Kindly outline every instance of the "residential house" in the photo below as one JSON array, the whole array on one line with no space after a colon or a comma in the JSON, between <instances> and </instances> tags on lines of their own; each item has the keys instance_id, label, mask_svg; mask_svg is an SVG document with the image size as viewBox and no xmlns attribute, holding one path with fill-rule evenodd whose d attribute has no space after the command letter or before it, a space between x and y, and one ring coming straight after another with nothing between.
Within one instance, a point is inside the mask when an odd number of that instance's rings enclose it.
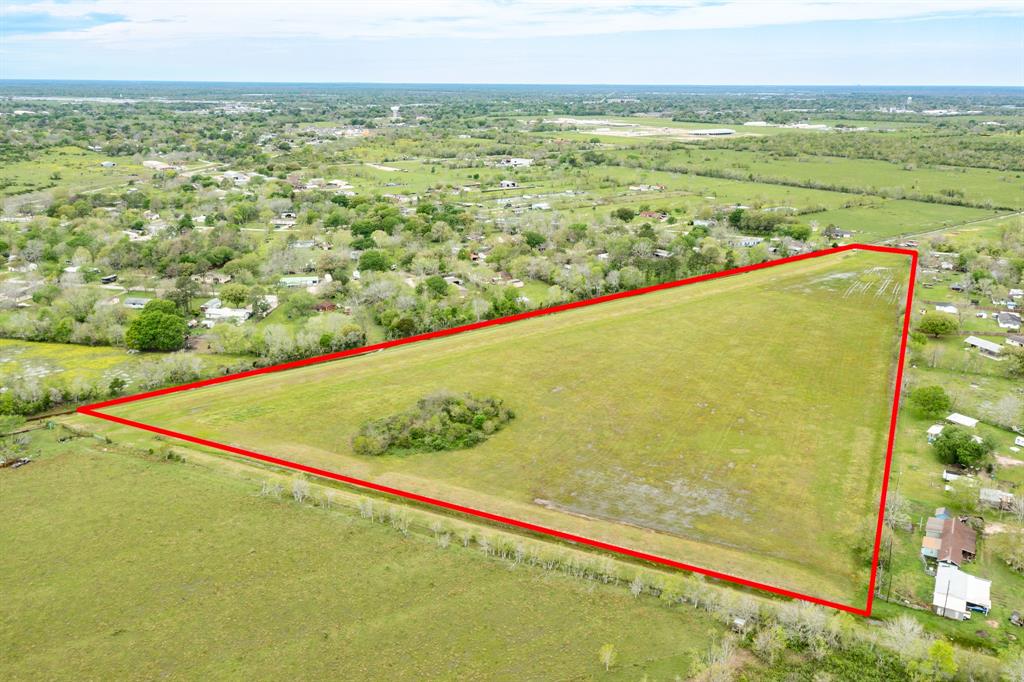
<instances>
[{"instance_id":1,"label":"residential house","mask_svg":"<svg viewBox=\"0 0 1024 682\"><path fill-rule=\"evenodd\" d=\"M207 328L211 328L216 324L220 322L232 322L236 324L240 324L246 320L252 315L252 311L247 308L229 308L220 306L215 308L209 308L204 311L204 319L201 324Z\"/></svg>"},{"instance_id":2,"label":"residential house","mask_svg":"<svg viewBox=\"0 0 1024 682\"><path fill-rule=\"evenodd\" d=\"M131 309L142 309L152 299L141 297L125 297L123 304L124 306Z\"/></svg>"},{"instance_id":3,"label":"residential house","mask_svg":"<svg viewBox=\"0 0 1024 682\"><path fill-rule=\"evenodd\" d=\"M829 225L823 232L823 236L829 239L847 239L852 237L853 233L849 231L841 229L833 225Z\"/></svg>"},{"instance_id":4,"label":"residential house","mask_svg":"<svg viewBox=\"0 0 1024 682\"><path fill-rule=\"evenodd\" d=\"M937 569L933 598L933 608L936 614L955 620L962 621L970 618L973 611L987 614L991 608L991 581L979 578L963 572L957 566L941 565Z\"/></svg>"},{"instance_id":5,"label":"residential house","mask_svg":"<svg viewBox=\"0 0 1024 682\"><path fill-rule=\"evenodd\" d=\"M654 249L653 254L656 258L668 258L672 256L672 252L664 249Z\"/></svg>"},{"instance_id":6,"label":"residential house","mask_svg":"<svg viewBox=\"0 0 1024 682\"><path fill-rule=\"evenodd\" d=\"M1010 335L1005 338L1005 344L1018 347L1024 347L1024 336L1020 335Z\"/></svg>"},{"instance_id":7,"label":"residential house","mask_svg":"<svg viewBox=\"0 0 1024 682\"><path fill-rule=\"evenodd\" d=\"M996 321L1000 328L1007 329L1014 331L1019 331L1021 328L1021 315L1013 312L1000 312L995 316Z\"/></svg>"},{"instance_id":8,"label":"residential house","mask_svg":"<svg viewBox=\"0 0 1024 682\"><path fill-rule=\"evenodd\" d=\"M925 527L925 535L922 540L921 555L934 560L940 564L953 564L958 566L974 559L976 552L976 532L960 518L950 518L945 508L938 508L935 516L928 518Z\"/></svg>"},{"instance_id":9,"label":"residential house","mask_svg":"<svg viewBox=\"0 0 1024 682\"><path fill-rule=\"evenodd\" d=\"M951 303L942 302L935 304L935 310L939 312L951 314L958 314L958 309Z\"/></svg>"},{"instance_id":10,"label":"residential house","mask_svg":"<svg viewBox=\"0 0 1024 682\"><path fill-rule=\"evenodd\" d=\"M514 180L507 179L500 181L499 186L502 189L514 189L518 187L518 183Z\"/></svg>"}]
</instances>

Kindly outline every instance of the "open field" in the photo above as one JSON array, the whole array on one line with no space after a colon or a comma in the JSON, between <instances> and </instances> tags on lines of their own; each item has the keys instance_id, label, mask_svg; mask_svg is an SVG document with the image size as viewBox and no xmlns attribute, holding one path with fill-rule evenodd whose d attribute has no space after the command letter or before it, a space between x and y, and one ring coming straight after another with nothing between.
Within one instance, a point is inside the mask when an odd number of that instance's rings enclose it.
<instances>
[{"instance_id":1,"label":"open field","mask_svg":"<svg viewBox=\"0 0 1024 682\"><path fill-rule=\"evenodd\" d=\"M925 167L905 166L878 160L805 155L789 157L776 157L756 152L720 149L692 148L655 157L658 162L703 169L746 173L761 178L854 189L871 193L900 191L906 194L957 196L976 204L990 203L998 207L1021 208L1024 204L1024 193L1020 189L1022 180L1020 172L975 168Z\"/></svg>"},{"instance_id":2,"label":"open field","mask_svg":"<svg viewBox=\"0 0 1024 682\"><path fill-rule=\"evenodd\" d=\"M497 327L278 374L271 374L110 408L110 413L583 535L844 603L863 605L868 571L852 549L870 530L876 517L907 268L905 256L854 251ZM403 456L357 457L349 440L366 420L405 410L418 399L442 389L498 397L517 412L515 421L475 449Z\"/></svg>"},{"instance_id":3,"label":"open field","mask_svg":"<svg viewBox=\"0 0 1024 682\"><path fill-rule=\"evenodd\" d=\"M993 212L988 210L904 200L884 200L876 204L825 211L801 216L803 222L815 221L822 229L831 224L854 233L855 239L859 241L876 241L887 238L924 232L985 219L992 216Z\"/></svg>"},{"instance_id":4,"label":"open field","mask_svg":"<svg viewBox=\"0 0 1024 682\"><path fill-rule=\"evenodd\" d=\"M634 679L646 673L659 680L688 675L691 653L700 653L723 628L706 615L670 610L652 598L635 599L624 589L492 559L455 541L444 550L430 536L408 535L350 514L258 496L259 484L195 466L132 455L85 437L57 444L54 432L33 432L30 467L0 470L0 566L6 585L0 607L0 677L7 679L269 679L286 669L296 678L397 679ZM606 675L596 653L605 642L617 647L620 662Z\"/></svg>"},{"instance_id":5,"label":"open field","mask_svg":"<svg viewBox=\"0 0 1024 682\"><path fill-rule=\"evenodd\" d=\"M125 349L106 346L90 346L5 339L0 339L0 385L6 386L25 377L34 377L44 385L49 385L56 381L66 384L79 380L95 382L105 385L117 377L124 381L128 390L137 389L141 373L145 371L145 364L159 362L167 353L150 353L128 354ZM204 370L232 366L245 360L242 356L195 354Z\"/></svg>"},{"instance_id":6,"label":"open field","mask_svg":"<svg viewBox=\"0 0 1024 682\"><path fill-rule=\"evenodd\" d=\"M57 147L48 150L37 158L3 165L0 169L0 197L47 189L58 186L76 190L84 190L121 183L133 175L144 173L142 166L133 162L131 158L113 157L75 147ZM99 163L108 161L116 163L116 167L102 168Z\"/></svg>"}]
</instances>

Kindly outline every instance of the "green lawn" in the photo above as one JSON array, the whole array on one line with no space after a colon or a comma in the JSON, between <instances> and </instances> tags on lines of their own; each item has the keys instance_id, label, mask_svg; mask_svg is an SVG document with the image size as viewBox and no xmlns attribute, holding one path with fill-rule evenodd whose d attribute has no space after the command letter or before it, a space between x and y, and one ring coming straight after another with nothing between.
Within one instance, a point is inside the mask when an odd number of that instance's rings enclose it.
<instances>
[{"instance_id":1,"label":"green lawn","mask_svg":"<svg viewBox=\"0 0 1024 682\"><path fill-rule=\"evenodd\" d=\"M0 606L0 679L276 679L285 674L296 679L637 679L646 673L659 681L688 676L691 654L703 651L723 628L695 610L672 610L651 597L632 598L628 590L486 557L476 546L439 548L432 537L398 532L345 511L332 511L259 496L257 483L197 466L131 455L87 437L57 444L57 432L36 431L28 450L37 460L19 470L0 469L0 571L6 584ZM605 642L614 644L620 657L609 675L599 665L597 651Z\"/></svg>"},{"instance_id":2,"label":"green lawn","mask_svg":"<svg viewBox=\"0 0 1024 682\"><path fill-rule=\"evenodd\" d=\"M877 507L907 262L904 256L859 252L837 255L443 339L393 349L363 357L181 393L110 409L116 414L550 526L849 604L864 605L867 571L852 550ZM399 412L440 389L499 397L517 412L515 422L477 448L453 452L369 458L352 454L350 439L366 420Z\"/></svg>"}]
</instances>

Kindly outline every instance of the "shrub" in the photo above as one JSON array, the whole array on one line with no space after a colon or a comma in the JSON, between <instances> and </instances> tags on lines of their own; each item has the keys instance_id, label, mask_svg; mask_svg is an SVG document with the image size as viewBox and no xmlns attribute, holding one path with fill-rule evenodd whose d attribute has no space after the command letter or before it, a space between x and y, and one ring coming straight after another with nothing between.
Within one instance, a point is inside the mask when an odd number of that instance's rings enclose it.
<instances>
[{"instance_id":1,"label":"shrub","mask_svg":"<svg viewBox=\"0 0 1024 682\"><path fill-rule=\"evenodd\" d=\"M374 420L364 424L351 443L356 454L367 455L399 454L414 452L451 450L467 448L481 443L490 435L498 431L515 416L499 399L475 397L469 394L460 395L438 393L419 400L414 408L392 416Z\"/></svg>"}]
</instances>

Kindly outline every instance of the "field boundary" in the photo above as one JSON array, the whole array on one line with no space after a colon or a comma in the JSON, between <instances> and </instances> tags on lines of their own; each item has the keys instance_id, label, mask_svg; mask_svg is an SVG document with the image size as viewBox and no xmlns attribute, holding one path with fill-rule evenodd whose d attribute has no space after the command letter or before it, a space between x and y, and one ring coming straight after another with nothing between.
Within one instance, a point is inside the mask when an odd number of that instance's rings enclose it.
<instances>
[{"instance_id":1,"label":"field boundary","mask_svg":"<svg viewBox=\"0 0 1024 682\"><path fill-rule=\"evenodd\" d=\"M559 305L371 345L122 397L78 407L78 413L320 477L442 508L464 514L690 572L863 616L870 616L874 598L886 495L889 481L918 259L918 251L870 244L851 244L815 252L802 254L776 260ZM896 372L867 598L864 608L843 604L763 583L547 527L325 470L250 450L186 434L101 412L104 408L249 377L361 355L384 349L598 304L800 261L853 250L889 253L909 256L911 260Z\"/></svg>"}]
</instances>

